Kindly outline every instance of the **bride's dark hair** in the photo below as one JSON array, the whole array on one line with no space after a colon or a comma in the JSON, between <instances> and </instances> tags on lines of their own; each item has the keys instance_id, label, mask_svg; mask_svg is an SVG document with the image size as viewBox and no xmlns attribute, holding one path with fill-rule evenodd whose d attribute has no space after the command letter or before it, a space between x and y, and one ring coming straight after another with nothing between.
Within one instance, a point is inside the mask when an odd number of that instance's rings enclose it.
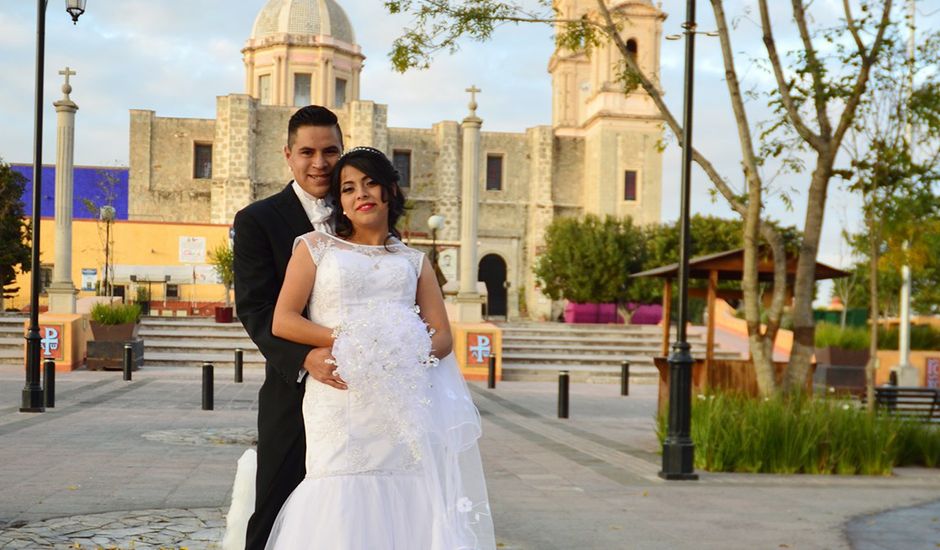
<instances>
[{"instance_id":1,"label":"bride's dark hair","mask_svg":"<svg viewBox=\"0 0 940 550\"><path fill-rule=\"evenodd\" d=\"M388 204L388 228L390 235L400 239L401 235L395 226L405 211L405 200L402 190L399 185L399 175L390 161L380 150L369 147L356 147L346 152L338 161L333 169L330 186L330 194L336 201L332 214L333 226L337 236L348 237L352 235L353 229L352 223L343 213L340 201L341 173L343 167L349 166L355 167L381 186L382 200Z\"/></svg>"}]
</instances>

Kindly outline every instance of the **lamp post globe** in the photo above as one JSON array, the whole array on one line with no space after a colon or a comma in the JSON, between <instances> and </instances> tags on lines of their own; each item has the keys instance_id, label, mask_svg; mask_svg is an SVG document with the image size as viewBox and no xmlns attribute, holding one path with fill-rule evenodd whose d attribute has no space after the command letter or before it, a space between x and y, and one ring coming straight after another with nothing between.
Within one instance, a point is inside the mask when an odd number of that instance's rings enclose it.
<instances>
[{"instance_id":1,"label":"lamp post globe","mask_svg":"<svg viewBox=\"0 0 940 550\"><path fill-rule=\"evenodd\" d=\"M445 217L438 214L434 214L429 217L427 223L429 228L434 232L443 228L445 223Z\"/></svg>"},{"instance_id":2,"label":"lamp post globe","mask_svg":"<svg viewBox=\"0 0 940 550\"><path fill-rule=\"evenodd\" d=\"M85 11L86 0L66 0L66 11L72 16L73 24L77 24L78 19Z\"/></svg>"},{"instance_id":3,"label":"lamp post globe","mask_svg":"<svg viewBox=\"0 0 940 550\"><path fill-rule=\"evenodd\" d=\"M45 412L43 390L40 384L41 340L39 325L40 262L40 232L42 197L42 145L44 62L45 17L48 0L37 0L37 27L35 91L34 130L33 186L31 225L30 313L28 328L26 334L26 381L22 393L21 412ZM85 10L86 0L66 0L66 9L75 23Z\"/></svg>"}]
</instances>

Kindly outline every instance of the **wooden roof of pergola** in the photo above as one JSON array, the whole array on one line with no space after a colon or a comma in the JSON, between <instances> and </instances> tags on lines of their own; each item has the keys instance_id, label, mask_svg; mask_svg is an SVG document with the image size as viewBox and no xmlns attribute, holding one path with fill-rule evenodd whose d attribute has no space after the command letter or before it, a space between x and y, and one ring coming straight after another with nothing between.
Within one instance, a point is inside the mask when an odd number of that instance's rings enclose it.
<instances>
[{"instance_id":1,"label":"wooden roof of pergola","mask_svg":"<svg viewBox=\"0 0 940 550\"><path fill-rule=\"evenodd\" d=\"M715 307L715 300L719 297L726 299L741 298L741 291L731 290L718 290L717 285L719 280L741 280L743 275L744 248L732 250L694 258L689 261L689 278L694 279L708 279L708 288L703 294L702 289L690 289L689 295L706 296L708 317L707 327L706 364L710 365L714 357ZM634 274L630 277L655 277L665 279L663 302L663 330L662 355L667 357L669 348L669 319L671 314L672 280L678 277L679 263L669 265ZM774 271L773 258L768 254L762 254L758 266L758 277L761 282L773 282ZM844 277L850 274L817 261L816 266L816 280L820 280ZM787 278L789 287L795 278L798 256L787 254Z\"/></svg>"},{"instance_id":2,"label":"wooden roof of pergola","mask_svg":"<svg viewBox=\"0 0 940 550\"><path fill-rule=\"evenodd\" d=\"M718 280L741 280L743 275L744 249L741 248L694 258L689 261L689 277L693 279L709 279L713 271L718 272ZM634 274L631 277L654 277L671 279L677 277L679 264L676 263ZM765 282L772 282L774 270L773 258L766 254L761 257L758 267L759 280ZM844 277L850 274L817 261L816 266L816 280L820 280ZM792 280L795 276L798 257L794 255L787 255L787 269L788 279Z\"/></svg>"}]
</instances>

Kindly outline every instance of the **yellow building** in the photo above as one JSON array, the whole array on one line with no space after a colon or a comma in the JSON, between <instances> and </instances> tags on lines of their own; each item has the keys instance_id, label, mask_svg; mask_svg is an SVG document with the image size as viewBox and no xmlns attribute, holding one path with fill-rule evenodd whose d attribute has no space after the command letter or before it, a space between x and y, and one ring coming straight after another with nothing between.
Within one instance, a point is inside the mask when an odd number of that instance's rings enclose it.
<instances>
[{"instance_id":1,"label":"yellow building","mask_svg":"<svg viewBox=\"0 0 940 550\"><path fill-rule=\"evenodd\" d=\"M113 283L115 295L124 296L130 301L136 301L139 289L146 289L150 294L151 313L161 315L210 315L212 306L225 302L225 291L209 261L209 254L216 246L229 244L229 225L135 221L115 221L109 226L103 222L79 219L72 223L72 281L79 290L78 299L93 297L104 278L105 243L110 241L109 263L113 266L108 278ZM43 289L51 280L55 242L54 219L44 217L41 223L40 258ZM30 292L30 273L18 273L15 285L21 291L5 304L8 308L22 309L28 307ZM40 307L47 306L47 296L40 294Z\"/></svg>"}]
</instances>

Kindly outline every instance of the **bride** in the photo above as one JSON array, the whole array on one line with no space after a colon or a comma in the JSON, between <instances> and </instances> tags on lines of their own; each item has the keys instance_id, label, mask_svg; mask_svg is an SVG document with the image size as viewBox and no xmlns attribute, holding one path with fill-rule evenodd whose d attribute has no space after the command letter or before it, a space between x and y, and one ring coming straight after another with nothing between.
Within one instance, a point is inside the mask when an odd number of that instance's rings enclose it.
<instances>
[{"instance_id":1,"label":"bride","mask_svg":"<svg viewBox=\"0 0 940 550\"><path fill-rule=\"evenodd\" d=\"M315 346L331 347L336 368L324 383L307 377L303 408L306 437L306 476L281 509L267 543L267 549L417 550L495 549L495 541L478 445L481 421L451 352L453 343L442 297L432 266L422 253L401 243L395 224L404 211L404 199L395 170L385 155L376 149L361 147L350 150L338 162L333 173L330 193L340 201L332 216L337 237L315 231L297 238L274 314L272 331L278 337Z\"/></svg>"}]
</instances>

